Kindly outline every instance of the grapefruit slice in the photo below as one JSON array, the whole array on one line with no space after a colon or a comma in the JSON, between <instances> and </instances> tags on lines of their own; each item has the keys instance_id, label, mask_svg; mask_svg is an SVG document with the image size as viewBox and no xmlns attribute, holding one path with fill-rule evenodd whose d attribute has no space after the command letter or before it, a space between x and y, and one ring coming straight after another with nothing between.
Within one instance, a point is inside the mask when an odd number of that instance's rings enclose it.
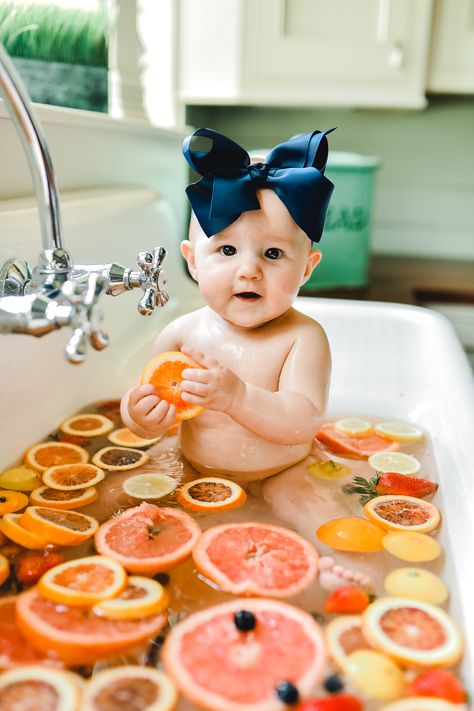
<instances>
[{"instance_id":1,"label":"grapefruit slice","mask_svg":"<svg viewBox=\"0 0 474 711\"><path fill-rule=\"evenodd\" d=\"M247 496L241 486L234 482L223 478L215 477L204 477L192 481L182 486L177 495L177 501L186 508L196 511L205 511L214 512L230 510L238 507L245 503Z\"/></svg>"},{"instance_id":2,"label":"grapefruit slice","mask_svg":"<svg viewBox=\"0 0 474 711\"><path fill-rule=\"evenodd\" d=\"M410 696L384 706L379 711L460 711L459 705L434 697Z\"/></svg>"},{"instance_id":3,"label":"grapefruit slice","mask_svg":"<svg viewBox=\"0 0 474 711\"><path fill-rule=\"evenodd\" d=\"M198 706L213 711L281 711L283 705L275 690L278 685L288 679L301 696L308 696L320 681L324 673L326 661L326 648L322 631L310 614L280 601L248 598L218 605L192 614L172 628L163 646L162 657L165 668L185 697Z\"/></svg>"},{"instance_id":4,"label":"grapefruit slice","mask_svg":"<svg viewBox=\"0 0 474 711\"><path fill-rule=\"evenodd\" d=\"M61 431L67 434L83 437L95 437L103 435L113 429L114 425L113 421L103 415L96 413L83 413L67 418L60 426Z\"/></svg>"},{"instance_id":5,"label":"grapefruit slice","mask_svg":"<svg viewBox=\"0 0 474 711\"><path fill-rule=\"evenodd\" d=\"M71 672L45 668L41 666L28 666L7 671L0 676L0 709L15 711L31 711L35 710L48 711L79 711L81 690L84 683L80 676Z\"/></svg>"},{"instance_id":6,"label":"grapefruit slice","mask_svg":"<svg viewBox=\"0 0 474 711\"><path fill-rule=\"evenodd\" d=\"M127 428L123 427L115 430L108 435L108 440L113 444L124 447L130 447L138 449L143 447L147 447L157 442L161 439L162 436L151 439L147 439L140 437Z\"/></svg>"},{"instance_id":7,"label":"grapefruit slice","mask_svg":"<svg viewBox=\"0 0 474 711\"><path fill-rule=\"evenodd\" d=\"M426 533L434 529L440 524L440 511L432 504L416 497L401 495L384 495L373 498L364 505L364 513L372 522L388 530L399 531L409 531Z\"/></svg>"},{"instance_id":8,"label":"grapefruit slice","mask_svg":"<svg viewBox=\"0 0 474 711\"><path fill-rule=\"evenodd\" d=\"M316 435L316 439L323 444L332 452L337 454L350 455L362 459L366 459L375 452L383 450L398 450L400 445L396 442L387 445L387 440L375 434L369 432L369 434L356 436L344 433L336 428L333 423L324 423Z\"/></svg>"},{"instance_id":9,"label":"grapefruit slice","mask_svg":"<svg viewBox=\"0 0 474 711\"><path fill-rule=\"evenodd\" d=\"M44 442L34 446L27 451L25 455L25 464L41 472L46 471L49 467L57 465L75 463L84 463L88 461L89 455L87 451L79 445L65 442Z\"/></svg>"},{"instance_id":10,"label":"grapefruit slice","mask_svg":"<svg viewBox=\"0 0 474 711\"><path fill-rule=\"evenodd\" d=\"M39 652L23 635L18 628L15 621L15 613L17 596L9 596L11 597L0 598L0 670L3 670L22 665L41 664L60 667L62 664L57 656L48 650L44 653Z\"/></svg>"},{"instance_id":11,"label":"grapefruit slice","mask_svg":"<svg viewBox=\"0 0 474 711\"><path fill-rule=\"evenodd\" d=\"M147 462L149 458L148 454L137 449L123 447L111 446L102 449L95 453L92 459L93 463L104 470L114 471L128 470L140 467Z\"/></svg>"},{"instance_id":12,"label":"grapefruit slice","mask_svg":"<svg viewBox=\"0 0 474 711\"><path fill-rule=\"evenodd\" d=\"M169 351L156 356L147 363L140 377L140 384L150 384L154 386L156 394L161 398L174 405L176 409L176 420L189 419L198 415L204 411L202 407L183 401L180 392L180 385L182 381L182 371L186 368L202 369L203 367L179 351Z\"/></svg>"},{"instance_id":13,"label":"grapefruit slice","mask_svg":"<svg viewBox=\"0 0 474 711\"><path fill-rule=\"evenodd\" d=\"M344 670L347 660L348 655L355 651L363 649L373 649L362 632L362 621L360 615L342 615L329 622L325 629L326 638L328 646L329 654L332 659L340 669Z\"/></svg>"},{"instance_id":14,"label":"grapefruit slice","mask_svg":"<svg viewBox=\"0 0 474 711\"><path fill-rule=\"evenodd\" d=\"M428 668L432 667L456 665L462 655L463 643L460 631L446 612L437 606L424 602L407 598L384 597L371 604L362 615L363 632L373 646L402 664Z\"/></svg>"},{"instance_id":15,"label":"grapefruit slice","mask_svg":"<svg viewBox=\"0 0 474 711\"><path fill-rule=\"evenodd\" d=\"M13 513L25 507L28 502L28 497L21 492L9 490L0 490L0 515L3 515L7 513Z\"/></svg>"},{"instance_id":16,"label":"grapefruit slice","mask_svg":"<svg viewBox=\"0 0 474 711\"><path fill-rule=\"evenodd\" d=\"M30 505L41 506L65 510L79 508L93 502L97 499L98 495L97 489L93 487L77 490L59 490L51 488L47 486L43 486L35 489L31 492L29 501Z\"/></svg>"},{"instance_id":17,"label":"grapefruit slice","mask_svg":"<svg viewBox=\"0 0 474 711\"><path fill-rule=\"evenodd\" d=\"M21 516L19 523L34 534L47 537L50 542L57 545L72 546L80 544L94 535L98 527L98 521L94 518L78 512L39 506L29 506Z\"/></svg>"},{"instance_id":18,"label":"grapefruit slice","mask_svg":"<svg viewBox=\"0 0 474 711\"><path fill-rule=\"evenodd\" d=\"M79 490L95 485L104 479L104 473L100 468L88 463L75 464L57 465L49 468L42 474L43 483L51 488L62 491Z\"/></svg>"},{"instance_id":19,"label":"grapefruit slice","mask_svg":"<svg viewBox=\"0 0 474 711\"><path fill-rule=\"evenodd\" d=\"M177 702L177 691L174 683L164 672L152 668L128 665L107 669L95 673L86 686L81 705L82 711L118 711L125 708L130 711L134 709L141 711L169 711L174 708Z\"/></svg>"},{"instance_id":20,"label":"grapefruit slice","mask_svg":"<svg viewBox=\"0 0 474 711\"><path fill-rule=\"evenodd\" d=\"M295 595L308 587L316 576L318 567L318 554L314 547L298 534L285 528L267 524L247 522L216 526L208 529L201 535L193 551L193 557L197 567L203 575L222 589L235 595L256 595L282 598Z\"/></svg>"},{"instance_id":21,"label":"grapefruit slice","mask_svg":"<svg viewBox=\"0 0 474 711\"><path fill-rule=\"evenodd\" d=\"M169 605L169 594L160 583L150 578L139 576L130 576L127 582L127 586L118 597L97 603L94 607L94 612L98 615L102 615L111 619L138 619L162 612Z\"/></svg>"},{"instance_id":22,"label":"grapefruit slice","mask_svg":"<svg viewBox=\"0 0 474 711\"><path fill-rule=\"evenodd\" d=\"M144 503L137 507L130 508L101 525L95 536L95 546L101 554L117 560L127 571L138 574L153 575L158 572L165 571L177 565L189 556L201 533L199 526L189 514L174 508L160 507L148 503Z\"/></svg>"},{"instance_id":23,"label":"grapefruit slice","mask_svg":"<svg viewBox=\"0 0 474 711\"><path fill-rule=\"evenodd\" d=\"M90 608L61 605L40 596L34 587L18 597L16 608L16 622L22 634L30 640L31 644L44 653L52 650L70 666L89 664L97 660L122 653L148 641L158 635L166 623L167 617L162 614L156 615L139 620L112 620L97 616Z\"/></svg>"}]
</instances>

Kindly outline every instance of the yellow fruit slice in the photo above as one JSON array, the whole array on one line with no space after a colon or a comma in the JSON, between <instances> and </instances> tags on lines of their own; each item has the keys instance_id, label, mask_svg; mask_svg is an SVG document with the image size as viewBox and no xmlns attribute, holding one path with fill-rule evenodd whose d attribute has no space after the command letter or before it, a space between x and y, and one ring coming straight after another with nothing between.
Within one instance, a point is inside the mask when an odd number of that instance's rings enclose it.
<instances>
[{"instance_id":1,"label":"yellow fruit slice","mask_svg":"<svg viewBox=\"0 0 474 711\"><path fill-rule=\"evenodd\" d=\"M147 447L157 442L161 439L161 436L153 439L145 439L140 437L127 428L123 427L115 430L108 435L108 440L112 443L119 446L136 448Z\"/></svg>"},{"instance_id":2,"label":"yellow fruit slice","mask_svg":"<svg viewBox=\"0 0 474 711\"><path fill-rule=\"evenodd\" d=\"M397 597L383 597L374 602L362 613L362 622L364 635L374 647L402 664L425 668L455 665L461 657L463 649L463 642L461 634L457 626L445 611L439 607L422 601Z\"/></svg>"},{"instance_id":3,"label":"yellow fruit slice","mask_svg":"<svg viewBox=\"0 0 474 711\"><path fill-rule=\"evenodd\" d=\"M145 711L170 711L175 708L178 697L175 685L165 673L157 669L132 665L106 669L95 673L86 686L82 700L81 711L105 711L105 709L119 708L123 707L124 711L134 709Z\"/></svg>"},{"instance_id":4,"label":"yellow fruit slice","mask_svg":"<svg viewBox=\"0 0 474 711\"><path fill-rule=\"evenodd\" d=\"M393 531L429 532L437 527L440 521L440 512L433 504L416 497L401 495L384 495L373 498L364 505L364 512L368 519L385 529Z\"/></svg>"},{"instance_id":5,"label":"yellow fruit slice","mask_svg":"<svg viewBox=\"0 0 474 711\"><path fill-rule=\"evenodd\" d=\"M368 459L368 463L374 470L384 472L391 472L409 475L414 475L420 470L421 466L420 462L413 456L401 452L393 451L388 451L382 450L371 455Z\"/></svg>"},{"instance_id":6,"label":"yellow fruit slice","mask_svg":"<svg viewBox=\"0 0 474 711\"><path fill-rule=\"evenodd\" d=\"M137 449L126 447L110 446L102 449L94 454L92 461L96 466L109 471L117 471L133 469L141 466L147 462L149 458L148 454Z\"/></svg>"},{"instance_id":7,"label":"yellow fruit slice","mask_svg":"<svg viewBox=\"0 0 474 711\"><path fill-rule=\"evenodd\" d=\"M169 594L161 584L152 579L140 576L129 576L127 586L118 597L102 601L94 605L93 612L98 615L113 619L142 619L162 612L169 605Z\"/></svg>"},{"instance_id":8,"label":"yellow fruit slice","mask_svg":"<svg viewBox=\"0 0 474 711\"><path fill-rule=\"evenodd\" d=\"M441 547L435 539L426 534L417 532L394 531L386 534L382 542L383 548L388 552L400 559L412 563L428 562L438 558L442 551Z\"/></svg>"},{"instance_id":9,"label":"yellow fruit slice","mask_svg":"<svg viewBox=\"0 0 474 711\"><path fill-rule=\"evenodd\" d=\"M95 501L98 497L98 493L96 487L91 487L84 489L63 491L51 488L47 486L42 486L32 491L29 500L30 505L47 507L64 510L79 508Z\"/></svg>"},{"instance_id":10,"label":"yellow fruit slice","mask_svg":"<svg viewBox=\"0 0 474 711\"><path fill-rule=\"evenodd\" d=\"M333 423L335 428L336 429L344 434L351 436L363 436L368 434L372 429L372 424L367 420L359 418L342 418Z\"/></svg>"},{"instance_id":11,"label":"yellow fruit slice","mask_svg":"<svg viewBox=\"0 0 474 711\"><path fill-rule=\"evenodd\" d=\"M308 465L307 470L311 475L324 480L337 480L351 476L352 473L349 467L344 464L338 463L331 459L327 460L320 459Z\"/></svg>"},{"instance_id":12,"label":"yellow fruit slice","mask_svg":"<svg viewBox=\"0 0 474 711\"><path fill-rule=\"evenodd\" d=\"M95 437L105 434L114 428L114 423L108 418L102 415L95 413L83 413L67 418L60 426L60 430L67 434L85 437Z\"/></svg>"},{"instance_id":13,"label":"yellow fruit slice","mask_svg":"<svg viewBox=\"0 0 474 711\"><path fill-rule=\"evenodd\" d=\"M28 497L24 494L17 491L7 490L0 490L0 515L7 513L13 513L25 507L28 502Z\"/></svg>"},{"instance_id":14,"label":"yellow fruit slice","mask_svg":"<svg viewBox=\"0 0 474 711\"><path fill-rule=\"evenodd\" d=\"M27 451L25 455L25 464L40 472L44 472L50 467L57 465L75 463L84 463L88 461L89 457L88 452L83 448L75 444L63 442L44 442L34 446Z\"/></svg>"},{"instance_id":15,"label":"yellow fruit slice","mask_svg":"<svg viewBox=\"0 0 474 711\"><path fill-rule=\"evenodd\" d=\"M103 480L105 476L103 470L92 464L84 463L78 464L69 464L53 466L47 469L42 475L43 483L51 488L62 491L77 490L87 488L96 484Z\"/></svg>"},{"instance_id":16,"label":"yellow fruit slice","mask_svg":"<svg viewBox=\"0 0 474 711\"><path fill-rule=\"evenodd\" d=\"M165 474L153 473L148 474L135 475L127 479L122 485L124 492L130 496L142 500L155 500L163 498L171 494L175 489L177 485L177 481L171 476Z\"/></svg>"},{"instance_id":17,"label":"yellow fruit slice","mask_svg":"<svg viewBox=\"0 0 474 711\"><path fill-rule=\"evenodd\" d=\"M234 482L224 478L214 477L206 477L197 479L182 486L177 495L177 501L184 507L194 511L224 511L234 509L245 503L247 496L241 486Z\"/></svg>"},{"instance_id":18,"label":"yellow fruit slice","mask_svg":"<svg viewBox=\"0 0 474 711\"><path fill-rule=\"evenodd\" d=\"M149 384L153 385L158 396L176 407L176 420L189 419L198 415L203 412L203 407L183 401L181 397L180 386L183 378L181 374L184 369L189 368L202 369L200 365L179 351L169 351L156 356L148 362L140 376L140 384Z\"/></svg>"},{"instance_id":19,"label":"yellow fruit slice","mask_svg":"<svg viewBox=\"0 0 474 711\"><path fill-rule=\"evenodd\" d=\"M4 556L4 555L0 554L0 585L2 585L9 576L10 572L10 567L8 559Z\"/></svg>"},{"instance_id":20,"label":"yellow fruit slice","mask_svg":"<svg viewBox=\"0 0 474 711\"><path fill-rule=\"evenodd\" d=\"M36 470L25 467L16 467L4 471L0 476L0 486L2 489L6 489L18 491L30 491L41 485L41 479Z\"/></svg>"},{"instance_id":21,"label":"yellow fruit slice","mask_svg":"<svg viewBox=\"0 0 474 711\"><path fill-rule=\"evenodd\" d=\"M319 540L323 543L337 550L357 552L374 552L383 550L383 539L387 535L385 530L373 523L364 519L356 517L344 517L329 520L318 528L316 534Z\"/></svg>"},{"instance_id":22,"label":"yellow fruit slice","mask_svg":"<svg viewBox=\"0 0 474 711\"><path fill-rule=\"evenodd\" d=\"M337 617L329 622L325 629L326 638L329 652L332 659L339 668L344 670L347 661L348 655L355 651L362 649L371 649L371 646L364 636L362 630L362 620L360 615L343 615Z\"/></svg>"},{"instance_id":23,"label":"yellow fruit slice","mask_svg":"<svg viewBox=\"0 0 474 711\"><path fill-rule=\"evenodd\" d=\"M393 441L404 442L414 442L422 439L424 435L422 430L418 427L409 423L396 421L392 421L388 422L381 422L374 425L374 431L381 436Z\"/></svg>"},{"instance_id":24,"label":"yellow fruit slice","mask_svg":"<svg viewBox=\"0 0 474 711\"><path fill-rule=\"evenodd\" d=\"M93 536L98 528L98 520L75 511L60 510L48 507L34 506L29 506L21 516L20 524L32 532L48 538L50 542L60 545L71 546L78 545Z\"/></svg>"},{"instance_id":25,"label":"yellow fruit slice","mask_svg":"<svg viewBox=\"0 0 474 711\"><path fill-rule=\"evenodd\" d=\"M356 651L348 655L344 670L351 681L361 692L373 699L382 700L392 700L401 696L405 687L403 674L401 670L390 658L376 651L368 649Z\"/></svg>"},{"instance_id":26,"label":"yellow fruit slice","mask_svg":"<svg viewBox=\"0 0 474 711\"><path fill-rule=\"evenodd\" d=\"M51 541L39 533L32 532L20 523L23 514L10 513L4 515L0 521L0 530L5 536L19 545L28 549L39 550L43 549L52 543Z\"/></svg>"},{"instance_id":27,"label":"yellow fruit slice","mask_svg":"<svg viewBox=\"0 0 474 711\"><path fill-rule=\"evenodd\" d=\"M120 595L127 585L127 575L123 567L117 562L104 556L96 555L67 561L52 568L42 575L37 585L38 592L43 597L58 603L73 606L91 606L97 603Z\"/></svg>"},{"instance_id":28,"label":"yellow fruit slice","mask_svg":"<svg viewBox=\"0 0 474 711\"><path fill-rule=\"evenodd\" d=\"M393 570L385 577L384 586L389 595L414 599L437 605L441 605L448 599L449 591L444 582L435 574L425 569L413 567L404 567Z\"/></svg>"},{"instance_id":29,"label":"yellow fruit slice","mask_svg":"<svg viewBox=\"0 0 474 711\"><path fill-rule=\"evenodd\" d=\"M454 711L462 709L458 704L454 704L450 702L436 697L416 696L410 696L383 706L379 711Z\"/></svg>"},{"instance_id":30,"label":"yellow fruit slice","mask_svg":"<svg viewBox=\"0 0 474 711\"><path fill-rule=\"evenodd\" d=\"M79 711L81 692L84 683L80 676L72 672L53 669L43 666L28 665L8 670L0 675L0 695L2 708L14 711L27 710L48 711Z\"/></svg>"}]
</instances>

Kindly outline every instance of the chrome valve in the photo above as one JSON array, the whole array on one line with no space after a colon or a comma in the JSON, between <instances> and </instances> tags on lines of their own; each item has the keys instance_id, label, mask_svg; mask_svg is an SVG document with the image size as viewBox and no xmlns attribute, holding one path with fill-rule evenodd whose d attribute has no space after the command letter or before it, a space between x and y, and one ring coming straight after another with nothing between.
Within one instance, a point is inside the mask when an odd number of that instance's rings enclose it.
<instances>
[{"instance_id":1,"label":"chrome valve","mask_svg":"<svg viewBox=\"0 0 474 711\"><path fill-rule=\"evenodd\" d=\"M108 345L109 339L106 333L101 330L102 313L98 304L98 299L105 289L106 285L105 279L96 273L92 273L85 285L69 280L64 283L61 290L62 294L71 307L71 313L69 324L73 330L73 334L66 346L65 350L67 359L73 363L78 364L84 362L88 342L97 350L102 350Z\"/></svg>"},{"instance_id":2,"label":"chrome valve","mask_svg":"<svg viewBox=\"0 0 474 711\"><path fill-rule=\"evenodd\" d=\"M144 294L140 300L138 306L138 310L141 315L151 315L156 307L164 307L170 298L165 290L167 283L166 273L162 266L163 262L167 255L166 250L162 247L154 249L153 254L149 252L140 252L137 259L137 263L141 270L139 277Z\"/></svg>"}]
</instances>

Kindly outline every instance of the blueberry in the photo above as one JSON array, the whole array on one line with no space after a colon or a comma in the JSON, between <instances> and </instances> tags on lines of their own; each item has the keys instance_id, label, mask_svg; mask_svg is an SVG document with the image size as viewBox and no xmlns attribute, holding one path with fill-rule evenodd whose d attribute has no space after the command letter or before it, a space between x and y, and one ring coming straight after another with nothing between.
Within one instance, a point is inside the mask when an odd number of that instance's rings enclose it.
<instances>
[{"instance_id":1,"label":"blueberry","mask_svg":"<svg viewBox=\"0 0 474 711\"><path fill-rule=\"evenodd\" d=\"M168 573L164 572L160 572L153 576L153 579L160 583L162 586L166 586L169 582L170 580L170 576Z\"/></svg>"},{"instance_id":2,"label":"blueberry","mask_svg":"<svg viewBox=\"0 0 474 711\"><path fill-rule=\"evenodd\" d=\"M234 614L234 622L236 626L239 630L244 632L253 630L256 625L256 620L255 616L252 612L245 610L240 610Z\"/></svg>"},{"instance_id":3,"label":"blueberry","mask_svg":"<svg viewBox=\"0 0 474 711\"><path fill-rule=\"evenodd\" d=\"M146 666L156 667L159 661L161 649L165 639L165 635L159 635L154 638L149 647L146 653L144 661Z\"/></svg>"},{"instance_id":4,"label":"blueberry","mask_svg":"<svg viewBox=\"0 0 474 711\"><path fill-rule=\"evenodd\" d=\"M287 704L291 704L292 705L298 703L299 699L299 694L298 690L291 682L287 681L280 681L276 686L276 692L281 701Z\"/></svg>"},{"instance_id":5,"label":"blueberry","mask_svg":"<svg viewBox=\"0 0 474 711\"><path fill-rule=\"evenodd\" d=\"M343 682L338 674L333 674L325 679L323 685L325 690L331 693L337 693L343 690L344 686Z\"/></svg>"}]
</instances>

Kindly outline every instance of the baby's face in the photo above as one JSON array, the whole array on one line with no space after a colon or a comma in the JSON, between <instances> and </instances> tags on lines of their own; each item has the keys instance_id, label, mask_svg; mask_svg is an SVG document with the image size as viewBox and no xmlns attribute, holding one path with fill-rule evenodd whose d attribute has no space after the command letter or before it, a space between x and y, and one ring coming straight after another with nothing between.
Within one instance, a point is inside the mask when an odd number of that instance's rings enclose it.
<instances>
[{"instance_id":1,"label":"baby's face","mask_svg":"<svg viewBox=\"0 0 474 711\"><path fill-rule=\"evenodd\" d=\"M312 270L320 260L320 251L311 249L311 241L292 219L287 209L274 192L268 189L257 192L261 209L243 213L232 225L208 239L195 220L191 225L190 240L182 243L182 252L188 264L191 274L197 281L204 298L211 309L227 321L244 328L255 328L281 316L290 308L296 297L300 286L309 278Z\"/></svg>"}]
</instances>

